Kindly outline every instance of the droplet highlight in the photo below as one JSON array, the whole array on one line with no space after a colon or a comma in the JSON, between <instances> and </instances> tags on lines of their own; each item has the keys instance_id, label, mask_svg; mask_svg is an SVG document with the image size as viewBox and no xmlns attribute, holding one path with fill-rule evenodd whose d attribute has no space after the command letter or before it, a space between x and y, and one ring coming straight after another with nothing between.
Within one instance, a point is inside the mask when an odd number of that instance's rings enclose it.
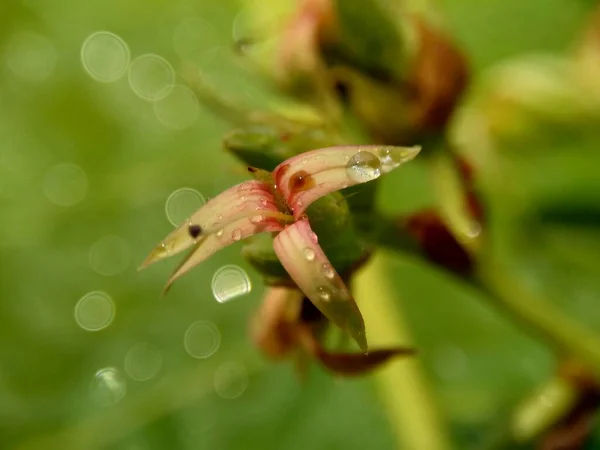
<instances>
[{"instance_id":1,"label":"droplet highlight","mask_svg":"<svg viewBox=\"0 0 600 450\"><path fill-rule=\"evenodd\" d=\"M250 293L252 288L250 280L246 272L240 267L233 265L226 265L217 270L213 276L212 281L212 291L215 298L218 302L223 303L233 299Z\"/></svg>"},{"instance_id":2,"label":"droplet highlight","mask_svg":"<svg viewBox=\"0 0 600 450\"><path fill-rule=\"evenodd\" d=\"M320 299L326 302L331 300L333 295L332 291L329 287L325 286L319 286L317 289L317 293Z\"/></svg>"},{"instance_id":3,"label":"droplet highlight","mask_svg":"<svg viewBox=\"0 0 600 450\"><path fill-rule=\"evenodd\" d=\"M335 275L335 271L331 265L327 263L323 263L321 268L322 274L323 272L324 277L330 280L334 279Z\"/></svg>"},{"instance_id":4,"label":"droplet highlight","mask_svg":"<svg viewBox=\"0 0 600 450\"><path fill-rule=\"evenodd\" d=\"M314 260L316 256L315 252L312 248L308 247L307 247L303 249L303 254L306 260L309 261L314 261Z\"/></svg>"},{"instance_id":5,"label":"droplet highlight","mask_svg":"<svg viewBox=\"0 0 600 450\"><path fill-rule=\"evenodd\" d=\"M167 60L160 56L153 54L146 54L140 56L133 60L129 68L129 75L128 77L130 86L136 95L145 100L150 101L157 101L167 96L172 89L175 83L175 74L173 68Z\"/></svg>"},{"instance_id":6,"label":"droplet highlight","mask_svg":"<svg viewBox=\"0 0 600 450\"><path fill-rule=\"evenodd\" d=\"M74 206L83 200L87 194L88 182L85 172L78 165L67 163L63 163L54 166L49 169L44 176L42 187L45 196L54 204L65 207Z\"/></svg>"},{"instance_id":7,"label":"droplet highlight","mask_svg":"<svg viewBox=\"0 0 600 450\"><path fill-rule=\"evenodd\" d=\"M157 375L161 369L163 364L163 357L160 351L154 346L148 343L137 343L127 352L124 363L125 372L135 381L146 381L151 379Z\"/></svg>"},{"instance_id":8,"label":"droplet highlight","mask_svg":"<svg viewBox=\"0 0 600 450\"><path fill-rule=\"evenodd\" d=\"M105 236L94 243L90 249L89 254L89 263L93 270L102 275L107 276L113 276L124 272L130 265L131 261L130 248L125 240L117 236Z\"/></svg>"},{"instance_id":9,"label":"droplet highlight","mask_svg":"<svg viewBox=\"0 0 600 450\"><path fill-rule=\"evenodd\" d=\"M231 236L233 241L237 241L241 240L242 234L241 235L241 230L237 229L234 229Z\"/></svg>"},{"instance_id":10,"label":"droplet highlight","mask_svg":"<svg viewBox=\"0 0 600 450\"><path fill-rule=\"evenodd\" d=\"M184 346L187 353L191 356L198 359L204 359L209 357L217 351L220 345L221 339L218 328L212 323L208 321L196 321L186 331L184 337Z\"/></svg>"},{"instance_id":11,"label":"droplet highlight","mask_svg":"<svg viewBox=\"0 0 600 450\"><path fill-rule=\"evenodd\" d=\"M377 179L381 174L381 162L379 158L372 153L365 151L359 151L348 160L346 167L348 177L355 182L362 183Z\"/></svg>"},{"instance_id":12,"label":"droplet highlight","mask_svg":"<svg viewBox=\"0 0 600 450\"><path fill-rule=\"evenodd\" d=\"M214 387L217 394L223 398L228 399L235 399L239 397L244 393L248 386L248 375L244 366L236 362L227 362L220 365L214 373Z\"/></svg>"},{"instance_id":13,"label":"droplet highlight","mask_svg":"<svg viewBox=\"0 0 600 450\"><path fill-rule=\"evenodd\" d=\"M165 207L165 212L168 219L174 226L178 226L185 221L205 203L205 200L201 193L191 188L181 188L171 193L166 202Z\"/></svg>"},{"instance_id":14,"label":"droplet highlight","mask_svg":"<svg viewBox=\"0 0 600 450\"><path fill-rule=\"evenodd\" d=\"M77 303L75 307L74 314L75 320L80 327L87 331L99 331L109 326L113 321L115 313L115 306L111 297L103 291L93 291L82 297Z\"/></svg>"},{"instance_id":15,"label":"droplet highlight","mask_svg":"<svg viewBox=\"0 0 600 450\"><path fill-rule=\"evenodd\" d=\"M122 400L126 393L127 389L127 383L120 371L113 367L108 367L98 370L95 374L90 387L91 395L94 401L102 406L111 406Z\"/></svg>"},{"instance_id":16,"label":"droplet highlight","mask_svg":"<svg viewBox=\"0 0 600 450\"><path fill-rule=\"evenodd\" d=\"M82 46L81 51L81 61L84 68L88 75L98 82L107 83L114 82L118 80L126 73L130 63L130 51L128 46L122 38L115 34L108 31L99 31L87 37Z\"/></svg>"},{"instance_id":17,"label":"droplet highlight","mask_svg":"<svg viewBox=\"0 0 600 450\"><path fill-rule=\"evenodd\" d=\"M156 117L166 128L176 131L180 131L191 127L197 121L199 114L199 104L197 99L193 92L186 86L177 85L173 87L165 97L156 101L153 106Z\"/></svg>"}]
</instances>

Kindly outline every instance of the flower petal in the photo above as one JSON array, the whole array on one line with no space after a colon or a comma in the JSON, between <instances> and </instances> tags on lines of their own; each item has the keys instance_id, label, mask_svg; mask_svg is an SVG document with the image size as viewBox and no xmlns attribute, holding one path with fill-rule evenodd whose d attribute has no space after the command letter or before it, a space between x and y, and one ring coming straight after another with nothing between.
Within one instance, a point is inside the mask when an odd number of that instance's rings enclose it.
<instances>
[{"instance_id":1,"label":"flower petal","mask_svg":"<svg viewBox=\"0 0 600 450\"><path fill-rule=\"evenodd\" d=\"M149 255L139 268L142 269L157 261L174 255L205 239L209 235L217 232L232 223L245 218L262 215L264 216L277 217L282 215L276 206L268 186L262 182L254 180L242 183L227 190L210 200L181 225L167 236Z\"/></svg>"},{"instance_id":2,"label":"flower petal","mask_svg":"<svg viewBox=\"0 0 600 450\"><path fill-rule=\"evenodd\" d=\"M346 146L330 147L303 153L288 160L278 166L273 173L277 188L283 195L296 218L300 217L311 203L329 193L351 186L371 181L388 172L413 159L420 151L421 147L372 146Z\"/></svg>"},{"instance_id":3,"label":"flower petal","mask_svg":"<svg viewBox=\"0 0 600 450\"><path fill-rule=\"evenodd\" d=\"M316 236L312 231L307 219L301 219L295 223L285 228L274 240L274 249L282 264L296 284L322 313L330 320L350 334L362 350L366 352L367 346L363 318L354 300L344 283L331 265L328 259L317 242Z\"/></svg>"},{"instance_id":4,"label":"flower petal","mask_svg":"<svg viewBox=\"0 0 600 450\"><path fill-rule=\"evenodd\" d=\"M247 218L240 219L224 227L217 232L206 236L197 242L195 247L186 257L175 270L168 281L164 291L166 293L174 281L211 256L218 251L236 242L258 233L267 232L280 231L284 228L277 220L261 216L254 216L249 219Z\"/></svg>"}]
</instances>

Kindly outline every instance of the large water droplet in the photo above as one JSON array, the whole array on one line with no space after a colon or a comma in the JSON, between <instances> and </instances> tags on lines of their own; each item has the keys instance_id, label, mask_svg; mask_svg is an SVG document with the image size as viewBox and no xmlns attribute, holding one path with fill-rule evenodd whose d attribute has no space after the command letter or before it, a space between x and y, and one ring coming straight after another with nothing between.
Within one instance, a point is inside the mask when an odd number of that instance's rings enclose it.
<instances>
[{"instance_id":1,"label":"large water droplet","mask_svg":"<svg viewBox=\"0 0 600 450\"><path fill-rule=\"evenodd\" d=\"M234 241L238 241L240 240L242 236L241 234L241 230L237 229L234 229L231 236L233 240Z\"/></svg>"},{"instance_id":2,"label":"large water droplet","mask_svg":"<svg viewBox=\"0 0 600 450\"><path fill-rule=\"evenodd\" d=\"M253 216L249 219L251 223L256 224L258 224L264 220L264 217L261 215L255 215L257 216Z\"/></svg>"},{"instance_id":3,"label":"large water droplet","mask_svg":"<svg viewBox=\"0 0 600 450\"><path fill-rule=\"evenodd\" d=\"M130 51L126 43L117 35L107 31L99 31L87 37L82 46L81 51L81 61L85 70L91 77L97 81L106 83L116 81L122 77L127 71L130 61Z\"/></svg>"},{"instance_id":4,"label":"large water droplet","mask_svg":"<svg viewBox=\"0 0 600 450\"><path fill-rule=\"evenodd\" d=\"M204 197L196 190L189 188L182 188L173 192L167 199L165 207L165 211L168 219L175 227L182 223L205 203Z\"/></svg>"},{"instance_id":5,"label":"large water droplet","mask_svg":"<svg viewBox=\"0 0 600 450\"><path fill-rule=\"evenodd\" d=\"M199 104L193 92L186 86L177 85L172 88L168 95L154 103L154 111L159 121L167 128L174 130L182 130L191 127L197 119L199 114Z\"/></svg>"},{"instance_id":6,"label":"large water droplet","mask_svg":"<svg viewBox=\"0 0 600 450\"><path fill-rule=\"evenodd\" d=\"M70 163L63 163L51 167L46 173L43 180L43 192L50 201L60 206L73 206L82 201L85 197L87 193L88 183L85 172L78 166Z\"/></svg>"},{"instance_id":7,"label":"large water droplet","mask_svg":"<svg viewBox=\"0 0 600 450\"><path fill-rule=\"evenodd\" d=\"M216 271L212 279L212 289L214 297L218 302L223 303L230 300L249 293L252 287L249 277L243 269L234 265L226 265Z\"/></svg>"},{"instance_id":8,"label":"large water droplet","mask_svg":"<svg viewBox=\"0 0 600 450\"><path fill-rule=\"evenodd\" d=\"M306 260L308 261L312 261L314 260L316 256L315 252L312 248L308 247L307 247L303 249L303 254Z\"/></svg>"},{"instance_id":9,"label":"large water droplet","mask_svg":"<svg viewBox=\"0 0 600 450\"><path fill-rule=\"evenodd\" d=\"M162 355L158 349L152 345L147 343L138 343L131 348L127 353L124 366L127 373L131 378L137 381L145 381L154 377L160 370L163 363L163 359Z\"/></svg>"},{"instance_id":10,"label":"large water droplet","mask_svg":"<svg viewBox=\"0 0 600 450\"><path fill-rule=\"evenodd\" d=\"M126 381L120 372L115 367L108 367L99 370L95 374L90 387L92 398L98 403L103 406L110 406L116 404L125 396L127 388Z\"/></svg>"},{"instance_id":11,"label":"large water droplet","mask_svg":"<svg viewBox=\"0 0 600 450\"><path fill-rule=\"evenodd\" d=\"M129 83L134 93L144 100L153 101L159 100L167 96L173 87L175 82L175 73L169 62L160 56L153 54L146 54L140 56L133 60L129 68Z\"/></svg>"},{"instance_id":12,"label":"large water droplet","mask_svg":"<svg viewBox=\"0 0 600 450\"><path fill-rule=\"evenodd\" d=\"M77 324L86 331L99 331L109 326L114 318L115 312L114 302L108 294L100 291L95 291L87 294L80 299L75 306L74 315Z\"/></svg>"},{"instance_id":13,"label":"large water droplet","mask_svg":"<svg viewBox=\"0 0 600 450\"><path fill-rule=\"evenodd\" d=\"M318 242L318 238L317 234L311 231L309 232L309 236L311 240L314 244L317 244Z\"/></svg>"},{"instance_id":14,"label":"large water droplet","mask_svg":"<svg viewBox=\"0 0 600 450\"><path fill-rule=\"evenodd\" d=\"M184 346L188 354L195 358L202 359L207 358L216 352L220 345L221 339L219 331L213 323L206 321L197 321L191 325L187 330L184 337Z\"/></svg>"},{"instance_id":15,"label":"large water droplet","mask_svg":"<svg viewBox=\"0 0 600 450\"><path fill-rule=\"evenodd\" d=\"M322 263L322 272L326 279L332 280L335 276L335 272L333 268L330 264L326 263Z\"/></svg>"},{"instance_id":16,"label":"large water droplet","mask_svg":"<svg viewBox=\"0 0 600 450\"><path fill-rule=\"evenodd\" d=\"M241 364L234 362L227 362L219 366L215 372L214 377L214 384L215 390L219 396L228 399L235 399L242 395L248 385L248 377L246 369Z\"/></svg>"},{"instance_id":17,"label":"large water droplet","mask_svg":"<svg viewBox=\"0 0 600 450\"><path fill-rule=\"evenodd\" d=\"M129 246L125 240L117 236L107 236L96 241L90 249L89 256L89 261L92 268L101 275L110 276L116 275L122 273L129 267L131 259Z\"/></svg>"},{"instance_id":18,"label":"large water droplet","mask_svg":"<svg viewBox=\"0 0 600 450\"><path fill-rule=\"evenodd\" d=\"M359 151L348 160L346 167L348 177L355 182L362 183L377 179L381 174L381 163L378 157L367 151Z\"/></svg>"}]
</instances>

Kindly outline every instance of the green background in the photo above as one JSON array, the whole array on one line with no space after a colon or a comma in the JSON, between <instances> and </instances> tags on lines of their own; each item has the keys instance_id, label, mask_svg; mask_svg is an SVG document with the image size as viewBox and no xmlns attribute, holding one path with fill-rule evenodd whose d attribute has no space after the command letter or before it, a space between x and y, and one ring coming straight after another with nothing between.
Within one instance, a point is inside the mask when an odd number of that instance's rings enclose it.
<instances>
[{"instance_id":1,"label":"green background","mask_svg":"<svg viewBox=\"0 0 600 450\"><path fill-rule=\"evenodd\" d=\"M231 25L243 6L235 1L143 0L4 0L0 6L0 56L6 55L16 34L26 29L49 39L57 61L48 77L37 81L20 76L0 57L0 448L21 449L283 449L393 449L396 443L369 376L350 380L336 379L315 366L304 384L297 382L290 364L265 362L247 337L248 321L264 293L260 278L239 256L239 245L228 248L182 279L166 298L159 296L174 260L137 272L136 267L157 242L173 228L165 216L165 199L178 188L191 187L209 198L243 178L236 161L221 150L221 137L229 128L202 107L194 126L181 132L167 129L156 119L151 105L135 96L125 76L115 83L101 84L90 78L81 65L80 50L86 37L98 30L110 30L126 40L133 57L146 53L161 54L178 71L182 63L173 46L173 30L189 17L200 17L215 28L200 40L198 61L220 91L260 107L266 100L260 84L246 73L232 51ZM475 444L520 398L551 373L554 363L548 351L474 295L431 268L398 257L391 267L424 363L440 403L463 449ZM445 22L470 58L475 76L497 61L530 52L566 50L579 31L592 3L569 0L447 0L438 2ZM388 211L410 211L433 201L422 166L414 163L383 179L379 202ZM88 183L85 198L74 206L60 207L43 195L46 171L60 163L73 163L82 168ZM117 305L114 320L108 328L95 333L82 330L73 319L74 306L84 294L98 290L107 292ZM130 253L128 269L114 276L103 276L90 267L89 252L94 242L113 234L126 241ZM253 292L224 304L216 303L211 291L212 274L224 264L237 264L249 273ZM141 383L128 377L122 365L129 349L140 341L152 344L162 354L163 364L157 376ZM221 346L212 357L201 360L188 356L183 344L185 330L198 319L213 322L221 333ZM107 366L119 369L128 389L123 399L111 407L100 406L90 394L95 372ZM229 361L244 366L248 374L248 388L236 399L222 398L213 388L214 371ZM588 306L598 295L582 290L579 301L566 304L571 314L600 325L600 315ZM203 53L217 46L211 59Z\"/></svg>"}]
</instances>

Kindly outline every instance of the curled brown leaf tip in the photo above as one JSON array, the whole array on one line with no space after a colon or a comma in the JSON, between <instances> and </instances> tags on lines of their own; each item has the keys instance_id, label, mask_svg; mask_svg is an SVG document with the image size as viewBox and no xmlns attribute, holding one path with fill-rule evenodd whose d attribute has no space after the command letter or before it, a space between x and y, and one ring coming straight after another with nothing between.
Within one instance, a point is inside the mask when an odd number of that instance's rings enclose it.
<instances>
[{"instance_id":1,"label":"curled brown leaf tip","mask_svg":"<svg viewBox=\"0 0 600 450\"><path fill-rule=\"evenodd\" d=\"M335 373L347 376L360 375L371 371L381 366L393 358L399 356L411 356L416 354L416 349L405 347L395 347L397 348L377 349L365 354L361 353L336 353L330 352L320 349L316 355L319 361L328 369Z\"/></svg>"}]
</instances>

